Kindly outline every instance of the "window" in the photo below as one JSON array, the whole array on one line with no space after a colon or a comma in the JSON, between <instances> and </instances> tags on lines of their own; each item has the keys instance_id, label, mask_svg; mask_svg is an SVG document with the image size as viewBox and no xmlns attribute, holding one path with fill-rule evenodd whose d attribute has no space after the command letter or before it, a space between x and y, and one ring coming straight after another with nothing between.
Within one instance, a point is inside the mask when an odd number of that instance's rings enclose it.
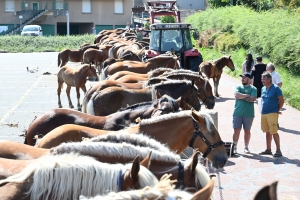
<instances>
[{"instance_id":1,"label":"window","mask_svg":"<svg viewBox=\"0 0 300 200\"><path fill-rule=\"evenodd\" d=\"M55 9L64 9L64 0L56 0Z\"/></svg>"},{"instance_id":2,"label":"window","mask_svg":"<svg viewBox=\"0 0 300 200\"><path fill-rule=\"evenodd\" d=\"M115 14L123 14L123 0L115 0Z\"/></svg>"},{"instance_id":3,"label":"window","mask_svg":"<svg viewBox=\"0 0 300 200\"><path fill-rule=\"evenodd\" d=\"M5 0L5 12L14 12L15 11L15 7L14 0Z\"/></svg>"},{"instance_id":4,"label":"window","mask_svg":"<svg viewBox=\"0 0 300 200\"><path fill-rule=\"evenodd\" d=\"M82 0L82 13L91 13L91 0Z\"/></svg>"}]
</instances>

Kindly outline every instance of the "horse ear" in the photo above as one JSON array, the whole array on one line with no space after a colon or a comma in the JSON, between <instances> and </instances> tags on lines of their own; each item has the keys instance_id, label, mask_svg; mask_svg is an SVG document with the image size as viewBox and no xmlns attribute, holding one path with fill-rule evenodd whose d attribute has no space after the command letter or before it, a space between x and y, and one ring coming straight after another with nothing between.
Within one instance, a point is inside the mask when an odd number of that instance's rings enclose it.
<instances>
[{"instance_id":1,"label":"horse ear","mask_svg":"<svg viewBox=\"0 0 300 200\"><path fill-rule=\"evenodd\" d=\"M130 173L132 180L137 181L138 179L138 174L140 170L140 167L139 156L136 156L133 162L132 167L130 171Z\"/></svg>"},{"instance_id":2,"label":"horse ear","mask_svg":"<svg viewBox=\"0 0 300 200\"><path fill-rule=\"evenodd\" d=\"M192 79L192 86L194 86L195 81L196 80Z\"/></svg>"},{"instance_id":3,"label":"horse ear","mask_svg":"<svg viewBox=\"0 0 300 200\"><path fill-rule=\"evenodd\" d=\"M190 173L195 173L195 170L198 163L198 157L200 153L199 151L195 151L192 156L192 162L190 163L189 170L190 168Z\"/></svg>"},{"instance_id":4,"label":"horse ear","mask_svg":"<svg viewBox=\"0 0 300 200\"><path fill-rule=\"evenodd\" d=\"M229 58L231 58L231 55L229 55Z\"/></svg>"},{"instance_id":5,"label":"horse ear","mask_svg":"<svg viewBox=\"0 0 300 200\"><path fill-rule=\"evenodd\" d=\"M192 198L191 199L191 200L206 199L210 199L211 195L213 191L215 179L215 177L212 177L209 183L203 188L194 194Z\"/></svg>"},{"instance_id":6,"label":"horse ear","mask_svg":"<svg viewBox=\"0 0 300 200\"><path fill-rule=\"evenodd\" d=\"M179 107L184 108L182 106L183 100L182 102L181 97L179 97L179 98L175 100Z\"/></svg>"},{"instance_id":7,"label":"horse ear","mask_svg":"<svg viewBox=\"0 0 300 200\"><path fill-rule=\"evenodd\" d=\"M148 170L149 168L151 163L151 159L152 151L150 151L150 153L140 162L140 166L141 165L147 168Z\"/></svg>"},{"instance_id":8,"label":"horse ear","mask_svg":"<svg viewBox=\"0 0 300 200\"><path fill-rule=\"evenodd\" d=\"M268 185L264 187L258 191L254 198L254 200L267 199L273 200L277 200L277 196L276 193L278 181L274 182L270 185Z\"/></svg>"}]
</instances>

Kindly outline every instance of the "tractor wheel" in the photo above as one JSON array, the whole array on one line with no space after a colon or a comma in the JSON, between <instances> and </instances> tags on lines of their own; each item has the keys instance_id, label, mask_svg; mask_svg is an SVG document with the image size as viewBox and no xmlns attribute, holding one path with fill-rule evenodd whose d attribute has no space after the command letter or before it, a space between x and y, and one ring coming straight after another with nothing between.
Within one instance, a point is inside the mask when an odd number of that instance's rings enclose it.
<instances>
[{"instance_id":1,"label":"tractor wheel","mask_svg":"<svg viewBox=\"0 0 300 200\"><path fill-rule=\"evenodd\" d=\"M189 58L191 70L197 72L199 71L199 66L203 61L202 55L199 56L191 57L189 57Z\"/></svg>"}]
</instances>

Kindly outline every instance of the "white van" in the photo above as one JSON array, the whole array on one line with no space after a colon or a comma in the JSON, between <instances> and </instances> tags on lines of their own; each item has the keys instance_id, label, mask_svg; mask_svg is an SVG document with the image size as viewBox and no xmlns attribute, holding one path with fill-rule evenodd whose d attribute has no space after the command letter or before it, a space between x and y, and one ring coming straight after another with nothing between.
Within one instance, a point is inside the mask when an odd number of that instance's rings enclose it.
<instances>
[{"instance_id":1,"label":"white van","mask_svg":"<svg viewBox=\"0 0 300 200\"><path fill-rule=\"evenodd\" d=\"M22 36L42 36L43 34L41 26L37 25L25 25L22 30L21 35Z\"/></svg>"}]
</instances>

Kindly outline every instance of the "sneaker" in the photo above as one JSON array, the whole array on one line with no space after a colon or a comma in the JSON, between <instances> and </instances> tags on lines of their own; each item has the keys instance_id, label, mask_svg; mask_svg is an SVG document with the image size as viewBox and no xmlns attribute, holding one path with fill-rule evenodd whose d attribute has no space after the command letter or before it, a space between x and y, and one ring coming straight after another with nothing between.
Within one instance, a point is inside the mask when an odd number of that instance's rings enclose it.
<instances>
[{"instance_id":1,"label":"sneaker","mask_svg":"<svg viewBox=\"0 0 300 200\"><path fill-rule=\"evenodd\" d=\"M249 154L250 152L249 148L247 147L244 148L244 153Z\"/></svg>"},{"instance_id":2,"label":"sneaker","mask_svg":"<svg viewBox=\"0 0 300 200\"><path fill-rule=\"evenodd\" d=\"M276 153L272 156L275 157L282 157L282 155L281 151L276 151Z\"/></svg>"}]
</instances>

